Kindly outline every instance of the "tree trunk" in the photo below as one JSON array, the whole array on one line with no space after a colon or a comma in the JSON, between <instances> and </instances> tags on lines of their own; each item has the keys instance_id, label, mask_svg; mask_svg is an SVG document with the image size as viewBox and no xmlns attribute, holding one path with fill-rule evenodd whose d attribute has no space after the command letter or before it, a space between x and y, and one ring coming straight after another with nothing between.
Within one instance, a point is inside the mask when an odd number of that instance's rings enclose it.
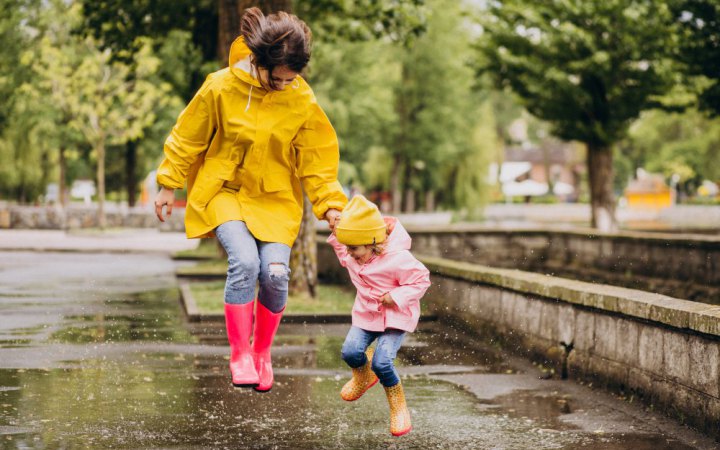
<instances>
[{"instance_id":1,"label":"tree trunk","mask_svg":"<svg viewBox=\"0 0 720 450\"><path fill-rule=\"evenodd\" d=\"M402 200L401 174L402 166L402 156L398 154L394 157L392 162L393 166L391 172L391 184L392 206L392 213L396 214L401 212Z\"/></svg>"},{"instance_id":2,"label":"tree trunk","mask_svg":"<svg viewBox=\"0 0 720 450\"><path fill-rule=\"evenodd\" d=\"M106 226L106 218L104 209L105 193L105 145L104 140L100 140L96 145L97 161L97 173L98 195L98 224L99 228L104 229Z\"/></svg>"},{"instance_id":3,"label":"tree trunk","mask_svg":"<svg viewBox=\"0 0 720 450\"><path fill-rule=\"evenodd\" d=\"M411 188L407 188L405 192L405 206L404 213L414 213L416 209L415 200L415 190Z\"/></svg>"},{"instance_id":4,"label":"tree trunk","mask_svg":"<svg viewBox=\"0 0 720 450\"><path fill-rule=\"evenodd\" d=\"M137 158L137 140L131 140L126 143L125 165L126 185L126 189L128 201L128 206L131 207L135 206L136 202L137 176L136 178Z\"/></svg>"},{"instance_id":5,"label":"tree trunk","mask_svg":"<svg viewBox=\"0 0 720 450\"><path fill-rule=\"evenodd\" d=\"M240 19L245 10L252 7L258 7L266 14L279 11L292 12L292 0L218 0L218 59L221 61L227 61L231 44L240 34Z\"/></svg>"},{"instance_id":6,"label":"tree trunk","mask_svg":"<svg viewBox=\"0 0 720 450\"><path fill-rule=\"evenodd\" d=\"M587 163L588 171L592 213L591 226L605 232L617 231L617 224L615 216L615 204L613 190L613 160L612 149L608 146L604 146L588 144Z\"/></svg>"},{"instance_id":7,"label":"tree trunk","mask_svg":"<svg viewBox=\"0 0 720 450\"><path fill-rule=\"evenodd\" d=\"M314 299L317 295L317 247L316 240L315 219L312 210L312 205L304 194L304 205L303 218L299 234L292 248L290 263L291 274L289 287L290 293L295 294L306 293Z\"/></svg>"},{"instance_id":8,"label":"tree trunk","mask_svg":"<svg viewBox=\"0 0 720 450\"><path fill-rule=\"evenodd\" d=\"M414 171L410 163L405 163L405 175L403 181L405 195L404 202L404 207L403 211L406 213L411 213L415 212L415 192L411 185L411 181L413 178Z\"/></svg>"},{"instance_id":9,"label":"tree trunk","mask_svg":"<svg viewBox=\"0 0 720 450\"><path fill-rule=\"evenodd\" d=\"M431 212L435 211L435 203L436 205L435 196L435 191L431 189L432 190L428 190L425 194L425 204L424 208L426 212Z\"/></svg>"},{"instance_id":10,"label":"tree trunk","mask_svg":"<svg viewBox=\"0 0 720 450\"><path fill-rule=\"evenodd\" d=\"M58 182L59 190L59 202L64 209L67 205L66 184L67 163L65 156L65 147L61 146L59 150L59 178Z\"/></svg>"},{"instance_id":11,"label":"tree trunk","mask_svg":"<svg viewBox=\"0 0 720 450\"><path fill-rule=\"evenodd\" d=\"M551 149L546 145L542 145L541 148L543 156L543 161L545 174L546 178L546 182L548 186L548 195L554 195L554 181L552 180L551 165L552 167L551 154Z\"/></svg>"}]
</instances>

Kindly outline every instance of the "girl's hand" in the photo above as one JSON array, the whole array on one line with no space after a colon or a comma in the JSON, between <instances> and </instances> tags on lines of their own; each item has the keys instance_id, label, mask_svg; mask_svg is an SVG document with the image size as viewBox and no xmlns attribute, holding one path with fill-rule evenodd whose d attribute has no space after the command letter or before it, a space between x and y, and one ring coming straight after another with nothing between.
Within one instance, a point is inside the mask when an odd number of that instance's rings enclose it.
<instances>
[{"instance_id":1,"label":"girl's hand","mask_svg":"<svg viewBox=\"0 0 720 450\"><path fill-rule=\"evenodd\" d=\"M331 232L334 232L334 229L339 220L341 213L341 212L335 209L329 209L325 214L325 218L328 222Z\"/></svg>"},{"instance_id":2,"label":"girl's hand","mask_svg":"<svg viewBox=\"0 0 720 450\"><path fill-rule=\"evenodd\" d=\"M157 194L154 201L155 207L155 211L158 218L161 222L165 222L162 211L164 205L167 207L167 217L171 216L174 200L175 200L174 189L171 189L163 187Z\"/></svg>"},{"instance_id":3,"label":"girl's hand","mask_svg":"<svg viewBox=\"0 0 720 450\"><path fill-rule=\"evenodd\" d=\"M396 305L394 301L389 293L385 293L380 299L380 301L385 307L390 308L394 307Z\"/></svg>"}]
</instances>

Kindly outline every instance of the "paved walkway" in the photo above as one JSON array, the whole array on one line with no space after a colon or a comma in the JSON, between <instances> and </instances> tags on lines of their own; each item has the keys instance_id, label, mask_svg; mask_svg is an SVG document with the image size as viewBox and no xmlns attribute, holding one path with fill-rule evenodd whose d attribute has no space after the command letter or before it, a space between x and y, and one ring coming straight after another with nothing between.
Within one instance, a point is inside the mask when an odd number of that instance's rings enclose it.
<instances>
[{"instance_id":1,"label":"paved walkway","mask_svg":"<svg viewBox=\"0 0 720 450\"><path fill-rule=\"evenodd\" d=\"M0 230L0 250L11 250L93 252L159 252L168 253L195 248L200 242L196 239L190 240L186 238L184 233L172 232L162 232L155 229L112 229L103 232L95 229L87 230L80 229L68 232L57 230Z\"/></svg>"},{"instance_id":2,"label":"paved walkway","mask_svg":"<svg viewBox=\"0 0 720 450\"><path fill-rule=\"evenodd\" d=\"M264 394L231 388L227 367L228 350L221 324L188 324L182 317L173 263L165 254L135 254L45 252L0 252L0 448L219 448L340 449L408 448L525 450L530 449L676 450L717 448L714 442L630 401L568 381L538 379L540 371L526 361L504 355L493 346L466 337L444 324L429 323L407 338L398 360L415 426L412 433L395 439L388 432L387 406L381 386L374 387L359 402L345 403L337 395L350 372L340 358L340 350L348 325L322 325L282 324L273 352L277 383L271 392Z\"/></svg>"}]
</instances>

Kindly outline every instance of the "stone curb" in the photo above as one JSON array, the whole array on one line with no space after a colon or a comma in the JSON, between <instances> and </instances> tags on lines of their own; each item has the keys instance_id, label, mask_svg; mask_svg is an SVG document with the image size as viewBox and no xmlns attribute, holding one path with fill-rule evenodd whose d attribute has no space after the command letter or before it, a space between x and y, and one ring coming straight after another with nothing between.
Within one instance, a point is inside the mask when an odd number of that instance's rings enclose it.
<instances>
[{"instance_id":1,"label":"stone curb","mask_svg":"<svg viewBox=\"0 0 720 450\"><path fill-rule=\"evenodd\" d=\"M608 285L602 285L511 269L502 269L440 258L417 255L419 259L434 273L484 284L493 285L516 291L619 314L662 324L676 328L693 330L699 333L720 337L720 306L683 300L653 293Z\"/></svg>"},{"instance_id":2,"label":"stone curb","mask_svg":"<svg viewBox=\"0 0 720 450\"><path fill-rule=\"evenodd\" d=\"M578 227L572 229L547 227L529 228L497 229L499 228L477 225L450 225L448 226L408 226L407 230L411 235L420 234L473 234L471 233L510 235L548 235L553 234L557 235L580 236L596 239L603 238L615 238L627 240L640 240L658 243L665 245L689 245L695 247L720 248L720 236L705 234L682 233L681 235L669 233L632 231L602 232L592 228L582 228ZM327 231L318 230L318 239L324 242L329 234Z\"/></svg>"},{"instance_id":3,"label":"stone curb","mask_svg":"<svg viewBox=\"0 0 720 450\"><path fill-rule=\"evenodd\" d=\"M175 275L178 279L194 280L205 281L216 281L225 280L228 276L224 273L220 274L210 273L176 272Z\"/></svg>"},{"instance_id":4,"label":"stone curb","mask_svg":"<svg viewBox=\"0 0 720 450\"><path fill-rule=\"evenodd\" d=\"M171 259L177 261L210 261L217 258L211 256L191 255L179 255L173 254L172 256L171 254Z\"/></svg>"}]
</instances>

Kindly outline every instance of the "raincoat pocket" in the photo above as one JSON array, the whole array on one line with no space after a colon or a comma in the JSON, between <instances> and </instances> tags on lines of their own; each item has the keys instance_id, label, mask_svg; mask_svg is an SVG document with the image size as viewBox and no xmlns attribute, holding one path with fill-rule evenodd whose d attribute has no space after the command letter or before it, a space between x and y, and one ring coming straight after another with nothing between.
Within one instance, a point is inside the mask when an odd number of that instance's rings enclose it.
<instances>
[{"instance_id":1,"label":"raincoat pocket","mask_svg":"<svg viewBox=\"0 0 720 450\"><path fill-rule=\"evenodd\" d=\"M228 160L213 158L206 158L198 173L197 177L188 198L188 202L193 206L199 209L204 209L212 198L219 192L225 182L235 178L237 167L237 163Z\"/></svg>"},{"instance_id":2,"label":"raincoat pocket","mask_svg":"<svg viewBox=\"0 0 720 450\"><path fill-rule=\"evenodd\" d=\"M279 172L272 172L267 174L262 180L263 192L268 193L278 192L292 189L292 185L290 177L293 176L287 171L283 171Z\"/></svg>"}]
</instances>

